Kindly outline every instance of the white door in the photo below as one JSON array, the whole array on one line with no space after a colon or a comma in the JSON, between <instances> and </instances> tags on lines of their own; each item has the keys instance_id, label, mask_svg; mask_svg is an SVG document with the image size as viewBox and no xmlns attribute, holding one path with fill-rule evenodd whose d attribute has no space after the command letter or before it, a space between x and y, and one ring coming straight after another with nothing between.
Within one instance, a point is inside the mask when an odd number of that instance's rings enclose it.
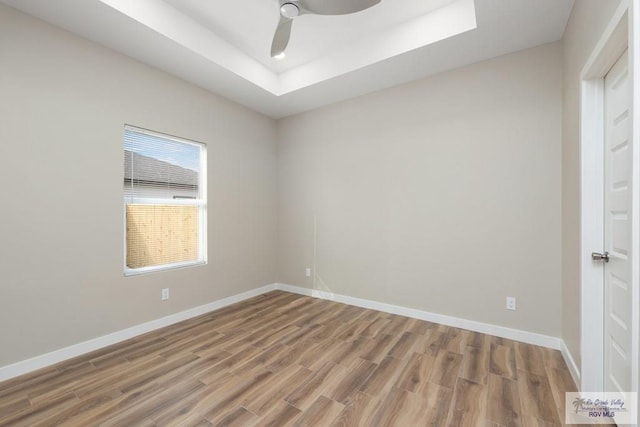
<instances>
[{"instance_id":1,"label":"white door","mask_svg":"<svg viewBox=\"0 0 640 427\"><path fill-rule=\"evenodd\" d=\"M626 50L605 77L605 109L604 114L605 124L604 207L605 211L604 232L605 251L608 251L609 262L604 263L604 385L606 391L631 391L631 334L632 330L631 283L632 262L631 245L632 148L631 139L631 88L628 70L628 55Z\"/></svg>"}]
</instances>

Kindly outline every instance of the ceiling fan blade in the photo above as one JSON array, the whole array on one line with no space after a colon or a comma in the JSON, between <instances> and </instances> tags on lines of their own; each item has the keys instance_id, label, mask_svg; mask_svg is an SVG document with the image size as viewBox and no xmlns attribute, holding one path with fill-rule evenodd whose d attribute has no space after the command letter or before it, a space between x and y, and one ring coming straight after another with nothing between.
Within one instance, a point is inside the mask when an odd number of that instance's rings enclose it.
<instances>
[{"instance_id":1,"label":"ceiling fan blade","mask_svg":"<svg viewBox=\"0 0 640 427\"><path fill-rule=\"evenodd\" d=\"M275 32L272 44L271 51L271 56L272 58L282 54L285 50L289 42L292 26L293 20L280 15L280 20L277 28Z\"/></svg>"},{"instance_id":2,"label":"ceiling fan blade","mask_svg":"<svg viewBox=\"0 0 640 427\"><path fill-rule=\"evenodd\" d=\"M322 15L339 15L355 13L369 8L378 4L382 0L299 0L296 2L304 12Z\"/></svg>"}]
</instances>

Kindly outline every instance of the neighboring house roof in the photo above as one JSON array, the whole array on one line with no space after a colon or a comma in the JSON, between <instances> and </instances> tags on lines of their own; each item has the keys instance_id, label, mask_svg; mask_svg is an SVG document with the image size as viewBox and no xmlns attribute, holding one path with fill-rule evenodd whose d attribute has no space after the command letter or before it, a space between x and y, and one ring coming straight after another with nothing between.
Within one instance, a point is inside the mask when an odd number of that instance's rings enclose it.
<instances>
[{"instance_id":1,"label":"neighboring house roof","mask_svg":"<svg viewBox=\"0 0 640 427\"><path fill-rule=\"evenodd\" d=\"M197 188L198 184L198 172L188 169L163 161L126 150L125 151L124 167L125 169L124 178L125 182L129 182L146 183L154 185L161 184L193 188Z\"/></svg>"}]
</instances>

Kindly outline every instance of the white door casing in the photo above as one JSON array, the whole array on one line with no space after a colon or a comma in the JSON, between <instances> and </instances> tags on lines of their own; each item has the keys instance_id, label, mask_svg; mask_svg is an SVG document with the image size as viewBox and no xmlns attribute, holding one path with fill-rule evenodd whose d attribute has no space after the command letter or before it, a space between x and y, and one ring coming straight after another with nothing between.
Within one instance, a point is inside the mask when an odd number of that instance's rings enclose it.
<instances>
[{"instance_id":1,"label":"white door casing","mask_svg":"<svg viewBox=\"0 0 640 427\"><path fill-rule=\"evenodd\" d=\"M609 389L624 388L628 391L638 391L640 380L640 134L640 12L639 0L622 0L581 71L580 153L580 359L575 358L566 346L562 352L580 391L600 392ZM610 111L605 119L605 101L615 102L615 97L605 100L605 77L611 78L615 72L609 73L625 51L628 63L627 90L630 105L628 124L629 139L625 154L625 148L605 140L607 119L616 120L619 125L623 118ZM625 173L628 181L627 221L624 216L625 205L610 197L623 194ZM616 362L616 358L624 358L626 341L618 335L626 329L630 336L628 358L630 366ZM605 251L612 252L608 267L591 259L591 253ZM623 130L611 130L610 139ZM621 227L628 227L626 234L621 236ZM621 290L627 294L627 299L620 298ZM631 159L626 164L621 160L623 156ZM627 259L621 256L626 249ZM629 287L624 288L624 280Z\"/></svg>"},{"instance_id":2,"label":"white door casing","mask_svg":"<svg viewBox=\"0 0 640 427\"><path fill-rule=\"evenodd\" d=\"M604 165L604 237L605 249L609 254L610 261L604 265L604 391L630 391L631 387L632 321L631 317L632 261L633 254L631 249L632 179L631 173L632 169L633 149L631 142L631 91L627 50L613 66L604 79L604 138L605 142Z\"/></svg>"}]
</instances>

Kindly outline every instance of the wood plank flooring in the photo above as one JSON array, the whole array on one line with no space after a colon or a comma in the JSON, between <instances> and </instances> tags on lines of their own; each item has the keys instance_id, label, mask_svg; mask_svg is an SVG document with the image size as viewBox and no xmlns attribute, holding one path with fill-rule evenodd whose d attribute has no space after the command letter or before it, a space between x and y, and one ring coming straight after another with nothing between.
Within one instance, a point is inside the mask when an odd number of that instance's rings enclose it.
<instances>
[{"instance_id":1,"label":"wood plank flooring","mask_svg":"<svg viewBox=\"0 0 640 427\"><path fill-rule=\"evenodd\" d=\"M561 426L564 420L564 392L576 390L562 357L557 351L455 328L279 291L275 291L147 334L37 372L0 383L0 425L5 426L212 426L467 426Z\"/></svg>"}]
</instances>

